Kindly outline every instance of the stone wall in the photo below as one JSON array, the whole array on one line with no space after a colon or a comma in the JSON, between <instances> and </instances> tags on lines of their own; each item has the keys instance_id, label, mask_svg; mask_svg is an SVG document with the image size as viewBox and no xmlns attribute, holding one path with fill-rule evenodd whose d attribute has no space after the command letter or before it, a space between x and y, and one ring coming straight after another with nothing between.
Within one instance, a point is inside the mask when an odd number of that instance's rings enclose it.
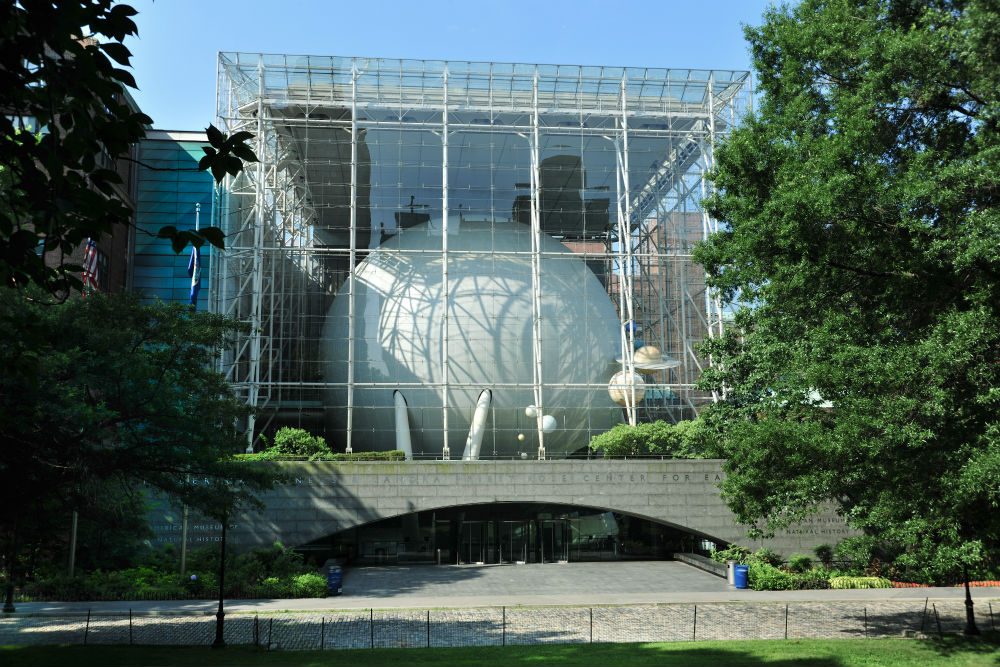
<instances>
[{"instance_id":1,"label":"stone wall","mask_svg":"<svg viewBox=\"0 0 1000 667\"><path fill-rule=\"evenodd\" d=\"M685 529L716 541L738 543L754 548L767 546L786 556L792 553L810 553L817 544L833 544L853 533L833 511L824 511L766 541L750 541L720 497L718 485L723 479L722 460L573 460L566 459L547 461L305 462L261 463L281 467L293 480L265 494L263 510L245 512L233 518L228 539L236 548L272 544L277 540L291 547L377 520L425 510L480 503L515 502L561 503L616 511ZM181 532L180 512L166 507L154 511L153 523L158 543L179 543ZM219 540L219 524L193 519L189 526L189 541L194 547Z\"/></svg>"}]
</instances>

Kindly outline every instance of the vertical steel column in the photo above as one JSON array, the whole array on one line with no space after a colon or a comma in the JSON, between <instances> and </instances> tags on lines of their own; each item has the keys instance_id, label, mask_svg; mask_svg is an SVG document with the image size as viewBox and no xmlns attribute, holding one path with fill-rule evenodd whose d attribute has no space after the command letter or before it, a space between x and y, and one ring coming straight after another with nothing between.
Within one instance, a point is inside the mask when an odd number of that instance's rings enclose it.
<instances>
[{"instance_id":1,"label":"vertical steel column","mask_svg":"<svg viewBox=\"0 0 1000 667\"><path fill-rule=\"evenodd\" d=\"M256 169L255 198L255 214L253 235L254 241L252 259L252 268L250 353L248 373L248 394L247 403L254 412L257 407L260 384L260 370L262 307L262 273L264 234L265 165L264 114L264 73L263 56L258 56L257 132L257 154L259 159ZM253 452L255 415L252 411L248 418L247 437L247 452Z\"/></svg>"},{"instance_id":2,"label":"vertical steel column","mask_svg":"<svg viewBox=\"0 0 1000 667\"><path fill-rule=\"evenodd\" d=\"M347 402L346 452L350 454L353 450L353 424L355 361L355 325L356 309L355 284L357 209L357 108L356 85L358 75L356 66L352 59L351 114L351 122L350 131L351 135L350 198L348 292L348 357Z\"/></svg>"},{"instance_id":3,"label":"vertical steel column","mask_svg":"<svg viewBox=\"0 0 1000 667\"><path fill-rule=\"evenodd\" d=\"M627 98L626 94L627 78L622 76L620 92L621 114L621 143L615 140L616 156L616 178L618 190L617 214L618 220L618 245L617 256L620 271L619 288L621 315L621 329L622 369L627 383L625 395L627 416L630 425L636 425L636 409L635 386L633 379L635 373L633 357L634 351L634 329L636 325L634 318L632 273L634 272L632 250L631 219L631 198L628 168L628 149Z\"/></svg>"},{"instance_id":4,"label":"vertical steel column","mask_svg":"<svg viewBox=\"0 0 1000 667\"><path fill-rule=\"evenodd\" d=\"M538 96L538 72L536 67L533 79L533 101L531 155L531 224L532 228L531 261L532 295L532 345L533 367L532 376L533 397L535 408L536 429L538 440L538 460L545 460L543 421L544 417L544 408L542 392L541 301L540 289L540 257L541 235L540 212L540 144Z\"/></svg>"},{"instance_id":5,"label":"vertical steel column","mask_svg":"<svg viewBox=\"0 0 1000 667\"><path fill-rule=\"evenodd\" d=\"M709 194L706 176L706 172L712 168L714 160L715 122L714 95L714 75L709 74L705 98L707 106L707 141L702 141L702 157L703 165L700 176L701 201L698 203L701 209L703 240L707 239L715 230L715 226L704 206L704 200ZM705 301L705 315L708 338L713 339L720 335L722 326L721 305L717 297L712 294L708 286L708 275L706 271L705 275L706 285L704 297ZM713 390L712 394L713 402L718 402L720 396L718 392ZM710 355L708 361L709 367L715 364Z\"/></svg>"},{"instance_id":6,"label":"vertical steel column","mask_svg":"<svg viewBox=\"0 0 1000 667\"><path fill-rule=\"evenodd\" d=\"M442 343L441 351L442 357L442 434L443 440L442 459L447 460L451 457L448 443L449 343L449 329L450 293L448 279L448 219L449 215L448 198L448 70L446 65L443 72L442 149L442 303L443 308L441 330Z\"/></svg>"}]
</instances>

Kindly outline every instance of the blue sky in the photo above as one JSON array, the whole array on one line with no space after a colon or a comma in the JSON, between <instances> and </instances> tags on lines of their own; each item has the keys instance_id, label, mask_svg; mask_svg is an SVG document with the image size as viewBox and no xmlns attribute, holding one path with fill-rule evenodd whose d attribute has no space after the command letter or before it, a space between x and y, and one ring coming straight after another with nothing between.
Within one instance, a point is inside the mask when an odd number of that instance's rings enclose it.
<instances>
[{"instance_id":1,"label":"blue sky","mask_svg":"<svg viewBox=\"0 0 1000 667\"><path fill-rule=\"evenodd\" d=\"M673 0L615 0L455 1L445 0L356 0L350 3L333 0L133 0L140 37L126 42L134 53L133 64L140 90L134 96L159 129L202 129L215 118L215 57L218 51L237 51L400 58L696 68L749 69L749 58L741 24L757 25L770 0L704 0L700 2Z\"/></svg>"}]
</instances>

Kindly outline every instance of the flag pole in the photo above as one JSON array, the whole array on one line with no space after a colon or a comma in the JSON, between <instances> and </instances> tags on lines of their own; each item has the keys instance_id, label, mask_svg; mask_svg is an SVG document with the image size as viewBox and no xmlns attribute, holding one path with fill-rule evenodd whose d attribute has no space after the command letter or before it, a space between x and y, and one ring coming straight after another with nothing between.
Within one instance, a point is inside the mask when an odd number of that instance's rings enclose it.
<instances>
[{"instance_id":1,"label":"flag pole","mask_svg":"<svg viewBox=\"0 0 1000 667\"><path fill-rule=\"evenodd\" d=\"M200 203L196 203L196 216L195 231L199 231L200 227L200 210L201 206Z\"/></svg>"}]
</instances>

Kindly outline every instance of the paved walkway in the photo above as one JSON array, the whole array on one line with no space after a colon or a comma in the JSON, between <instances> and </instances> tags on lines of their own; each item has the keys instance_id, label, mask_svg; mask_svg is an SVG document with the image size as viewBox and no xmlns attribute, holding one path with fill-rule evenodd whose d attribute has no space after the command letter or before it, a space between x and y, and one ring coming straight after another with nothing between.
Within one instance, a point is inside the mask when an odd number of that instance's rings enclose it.
<instances>
[{"instance_id":1,"label":"paved walkway","mask_svg":"<svg viewBox=\"0 0 1000 667\"><path fill-rule=\"evenodd\" d=\"M962 600L963 588L919 588L871 590L816 590L760 592L730 589L724 580L679 562L629 562L480 566L402 566L347 569L343 596L318 599L236 600L226 602L228 612L267 611L382 609L424 609L535 606L587 606L678 603L747 603L868 601ZM54 613L92 610L96 612L214 612L217 604L210 601L126 601L120 602L18 603L18 613ZM1000 588L977 588L972 590L976 601L991 602L1000 615Z\"/></svg>"}]
</instances>

